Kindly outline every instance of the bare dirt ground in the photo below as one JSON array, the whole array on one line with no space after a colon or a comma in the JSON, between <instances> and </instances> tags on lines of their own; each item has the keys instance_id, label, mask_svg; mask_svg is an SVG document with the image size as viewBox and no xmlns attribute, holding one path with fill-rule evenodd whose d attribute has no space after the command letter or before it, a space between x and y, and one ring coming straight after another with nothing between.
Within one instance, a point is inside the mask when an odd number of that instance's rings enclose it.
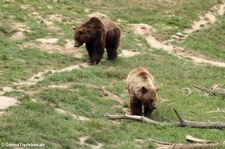
<instances>
[{"instance_id":1,"label":"bare dirt ground","mask_svg":"<svg viewBox=\"0 0 225 149\"><path fill-rule=\"evenodd\" d=\"M119 53L119 57L123 57L128 58L138 55L142 54L139 52L135 52L131 50L122 50L120 54Z\"/></svg>"},{"instance_id":2,"label":"bare dirt ground","mask_svg":"<svg viewBox=\"0 0 225 149\"><path fill-rule=\"evenodd\" d=\"M99 143L96 145L87 144L86 141L88 140L89 136L82 136L84 137L80 137L79 140L80 145L86 145L93 149L99 149L104 146L103 145L102 143Z\"/></svg>"},{"instance_id":3,"label":"bare dirt ground","mask_svg":"<svg viewBox=\"0 0 225 149\"><path fill-rule=\"evenodd\" d=\"M79 49L73 47L74 43L72 40L68 39L66 39L66 42L64 46L57 45L59 39L55 38L45 37L47 38L42 38L35 40L38 42L36 43L30 42L26 42L22 44L22 47L27 47L38 48L43 51L50 53L59 53L71 56L78 58L81 58L83 55Z\"/></svg>"},{"instance_id":4,"label":"bare dirt ground","mask_svg":"<svg viewBox=\"0 0 225 149\"><path fill-rule=\"evenodd\" d=\"M3 110L8 108L9 107L19 103L19 101L16 101L18 100L10 97L2 96L0 96L0 104L1 102L0 106L0 110Z\"/></svg>"},{"instance_id":5,"label":"bare dirt ground","mask_svg":"<svg viewBox=\"0 0 225 149\"><path fill-rule=\"evenodd\" d=\"M57 108L55 108L55 112L56 110L59 114L60 113L71 116L73 119L81 121L86 121L91 120L89 118L81 116L79 116L73 113L65 111L65 110Z\"/></svg>"},{"instance_id":6,"label":"bare dirt ground","mask_svg":"<svg viewBox=\"0 0 225 149\"><path fill-rule=\"evenodd\" d=\"M25 38L26 38L25 32L26 33L31 32L30 27L29 29L29 25L28 27L25 23L21 23L15 22L11 24L11 28L15 29L18 31L14 33L10 38L12 40L21 40Z\"/></svg>"}]
</instances>

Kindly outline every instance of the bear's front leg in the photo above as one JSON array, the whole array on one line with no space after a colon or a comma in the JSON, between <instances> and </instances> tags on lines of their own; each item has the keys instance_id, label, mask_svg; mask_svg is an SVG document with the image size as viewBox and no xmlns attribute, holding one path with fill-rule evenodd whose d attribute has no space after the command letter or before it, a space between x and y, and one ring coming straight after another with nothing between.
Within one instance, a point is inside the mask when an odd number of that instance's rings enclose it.
<instances>
[{"instance_id":1,"label":"bear's front leg","mask_svg":"<svg viewBox=\"0 0 225 149\"><path fill-rule=\"evenodd\" d=\"M147 102L145 103L144 104L144 115L147 116L151 115L151 113L152 113L155 108L156 110L156 108L154 104L149 102L150 103Z\"/></svg>"},{"instance_id":2,"label":"bear's front leg","mask_svg":"<svg viewBox=\"0 0 225 149\"><path fill-rule=\"evenodd\" d=\"M138 99L134 97L132 99L131 97L130 106L132 115L137 115L142 116L142 101L141 101Z\"/></svg>"},{"instance_id":3,"label":"bear's front leg","mask_svg":"<svg viewBox=\"0 0 225 149\"><path fill-rule=\"evenodd\" d=\"M90 61L87 63L90 65L97 65L101 60L103 56L104 52L104 47L99 46L99 47L93 49L93 53L91 54L93 54Z\"/></svg>"},{"instance_id":4,"label":"bear's front leg","mask_svg":"<svg viewBox=\"0 0 225 149\"><path fill-rule=\"evenodd\" d=\"M85 44L86 48L86 49L88 52L89 57L91 58L93 54L93 48L91 44L87 43Z\"/></svg>"},{"instance_id":5,"label":"bear's front leg","mask_svg":"<svg viewBox=\"0 0 225 149\"><path fill-rule=\"evenodd\" d=\"M100 55L98 54L95 55L95 53L91 58L91 59L88 63L90 66L97 65L100 61L102 58L103 54Z\"/></svg>"}]
</instances>

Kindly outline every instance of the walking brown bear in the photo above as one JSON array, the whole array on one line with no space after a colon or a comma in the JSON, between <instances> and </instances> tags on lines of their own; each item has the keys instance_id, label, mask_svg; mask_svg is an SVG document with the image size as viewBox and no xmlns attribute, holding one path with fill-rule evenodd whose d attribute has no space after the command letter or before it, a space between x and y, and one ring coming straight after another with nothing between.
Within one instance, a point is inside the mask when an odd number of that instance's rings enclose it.
<instances>
[{"instance_id":1,"label":"walking brown bear","mask_svg":"<svg viewBox=\"0 0 225 149\"><path fill-rule=\"evenodd\" d=\"M155 81L152 75L145 69L141 67L140 67L133 69L129 74L126 81L127 86L130 97L130 104L131 112L133 115L137 115L142 116L142 104L144 107L144 115L148 115L152 113L155 108L156 110L156 104L155 106L156 100L156 92L159 91L159 87L156 87L155 85Z\"/></svg>"},{"instance_id":2,"label":"walking brown bear","mask_svg":"<svg viewBox=\"0 0 225 149\"><path fill-rule=\"evenodd\" d=\"M121 32L118 26L111 20L106 18L100 19L96 17L92 17L86 22L80 26L78 27L74 27L74 38L75 42L74 47L79 47L83 45L85 43L86 48L88 52L90 58L89 65L96 65L99 63L103 56L106 47L107 54L109 60L115 60L117 57L117 49L119 45L120 41Z\"/></svg>"}]
</instances>

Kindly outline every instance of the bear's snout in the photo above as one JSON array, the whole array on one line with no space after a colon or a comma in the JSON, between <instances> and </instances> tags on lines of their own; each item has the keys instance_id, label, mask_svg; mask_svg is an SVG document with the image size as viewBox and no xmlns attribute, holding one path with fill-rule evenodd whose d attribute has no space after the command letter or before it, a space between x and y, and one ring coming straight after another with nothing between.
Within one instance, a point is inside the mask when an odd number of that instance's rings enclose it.
<instances>
[{"instance_id":1,"label":"bear's snout","mask_svg":"<svg viewBox=\"0 0 225 149\"><path fill-rule=\"evenodd\" d=\"M78 44L77 46L75 42L74 47L79 47Z\"/></svg>"},{"instance_id":2,"label":"bear's snout","mask_svg":"<svg viewBox=\"0 0 225 149\"><path fill-rule=\"evenodd\" d=\"M79 47L83 44L80 44L80 43L75 41L74 46L75 47Z\"/></svg>"}]
</instances>

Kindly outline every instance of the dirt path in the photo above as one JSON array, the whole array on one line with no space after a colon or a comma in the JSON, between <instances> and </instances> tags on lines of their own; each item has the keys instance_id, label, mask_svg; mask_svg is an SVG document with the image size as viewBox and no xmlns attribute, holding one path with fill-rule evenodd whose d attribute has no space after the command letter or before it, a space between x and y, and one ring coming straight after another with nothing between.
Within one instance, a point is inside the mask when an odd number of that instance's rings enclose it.
<instances>
[{"instance_id":1,"label":"dirt path","mask_svg":"<svg viewBox=\"0 0 225 149\"><path fill-rule=\"evenodd\" d=\"M162 49L168 52L168 53L180 58L185 57L183 58L188 58L192 59L195 63L199 64L201 63L219 67L225 67L225 63L207 59L206 56L199 54L194 53L190 50L186 49L182 47L175 46L170 43L171 40L174 41L174 39L171 39L167 41L161 42L159 41L153 36L151 34L154 30L152 27L146 24L130 24L129 26L132 31L136 34L143 35L146 39L149 44L154 48L158 49ZM196 21L193 22L192 27L191 29L185 29L182 33L178 33L174 36L176 36L181 39L183 39L187 37L192 33L199 30L207 27L211 24L215 23L217 20L217 16L221 16L224 14L225 10L225 3L222 4L218 5L217 5L211 8L205 15L200 17L200 20Z\"/></svg>"},{"instance_id":2,"label":"dirt path","mask_svg":"<svg viewBox=\"0 0 225 149\"><path fill-rule=\"evenodd\" d=\"M217 16L223 16L225 11L225 3L222 3L222 4L214 6L208 11L207 11L205 15L198 17L201 18L197 21L194 21L192 24L192 28L190 29L186 29L185 28L184 33L188 34L192 33L201 29L209 26L217 21Z\"/></svg>"},{"instance_id":3,"label":"dirt path","mask_svg":"<svg viewBox=\"0 0 225 149\"><path fill-rule=\"evenodd\" d=\"M46 74L51 73L51 74L70 71L77 69L85 68L90 67L87 63L79 63L81 64L77 64L75 65L69 66L65 68L57 70L52 69L46 70L42 72L40 72L34 75L30 78L27 80L16 83L13 83L17 86L27 86L34 85L43 80L44 79Z\"/></svg>"},{"instance_id":4,"label":"dirt path","mask_svg":"<svg viewBox=\"0 0 225 149\"><path fill-rule=\"evenodd\" d=\"M35 85L36 84L44 79L46 74L49 73L57 73L71 71L77 69L85 68L90 67L87 63L82 63L80 64L69 66L65 68L57 70L45 70L44 72L40 72L34 75L30 78L27 80L18 82L13 84L18 88L25 86ZM2 96L1 95L2 95L8 92L17 91L18 90L8 86L7 86L2 88L3 91L0 92L0 111L1 109L5 109L11 106L19 103L20 102L16 99L10 97ZM25 91L21 90L23 92Z\"/></svg>"}]
</instances>

